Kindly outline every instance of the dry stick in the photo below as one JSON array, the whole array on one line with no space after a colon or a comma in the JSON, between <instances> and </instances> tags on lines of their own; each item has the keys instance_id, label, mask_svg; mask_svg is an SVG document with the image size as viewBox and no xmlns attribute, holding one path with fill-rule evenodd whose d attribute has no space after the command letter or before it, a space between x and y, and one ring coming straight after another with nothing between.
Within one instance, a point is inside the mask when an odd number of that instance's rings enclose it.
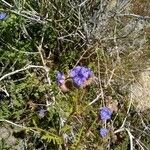
<instances>
[{"instance_id":1,"label":"dry stick","mask_svg":"<svg viewBox=\"0 0 150 150\"><path fill-rule=\"evenodd\" d=\"M0 73L0 77L2 75L5 69L6 69L10 62L8 61L7 61L5 66L3 67L2 68Z\"/></svg>"},{"instance_id":2,"label":"dry stick","mask_svg":"<svg viewBox=\"0 0 150 150\"><path fill-rule=\"evenodd\" d=\"M91 47L85 50L79 59L74 66L75 68L77 66L79 62L83 59L83 57L88 51L96 48L97 44L98 43L95 44Z\"/></svg>"},{"instance_id":3,"label":"dry stick","mask_svg":"<svg viewBox=\"0 0 150 150\"><path fill-rule=\"evenodd\" d=\"M143 126L146 130L150 130L150 129L145 123L143 119L141 114L139 113L141 112L137 112L141 120Z\"/></svg>"},{"instance_id":4,"label":"dry stick","mask_svg":"<svg viewBox=\"0 0 150 150\"><path fill-rule=\"evenodd\" d=\"M149 150L149 148L143 143L139 140L135 140L137 143L141 148L141 150L145 150L146 149L147 150ZM145 149L144 149L144 148L145 148Z\"/></svg>"},{"instance_id":5,"label":"dry stick","mask_svg":"<svg viewBox=\"0 0 150 150\"><path fill-rule=\"evenodd\" d=\"M6 43L5 42L3 39L1 39L4 45L11 49L20 53L22 53L28 55L36 55L40 52L32 52L19 50L11 45L12 44Z\"/></svg>"},{"instance_id":6,"label":"dry stick","mask_svg":"<svg viewBox=\"0 0 150 150\"><path fill-rule=\"evenodd\" d=\"M118 6L119 8L116 9L120 10L116 12L120 13L124 10L125 10L127 6L131 3L132 0L124 0L121 2L120 3ZM118 0L118 2L119 2L119 1Z\"/></svg>"},{"instance_id":7,"label":"dry stick","mask_svg":"<svg viewBox=\"0 0 150 150\"><path fill-rule=\"evenodd\" d=\"M111 71L111 73L110 77L106 85L105 86L107 89L108 85L110 85L111 81L111 80L114 74L115 68Z\"/></svg>"},{"instance_id":8,"label":"dry stick","mask_svg":"<svg viewBox=\"0 0 150 150\"><path fill-rule=\"evenodd\" d=\"M7 91L5 87L4 87L0 88L0 91L1 89L4 93L5 91L5 93L9 98L9 93Z\"/></svg>"},{"instance_id":9,"label":"dry stick","mask_svg":"<svg viewBox=\"0 0 150 150\"><path fill-rule=\"evenodd\" d=\"M102 85L101 74L100 75L101 70L100 65L100 60L97 49L96 50L96 51L98 59L98 75L99 85L101 92L102 101L102 105L104 105L104 93Z\"/></svg>"},{"instance_id":10,"label":"dry stick","mask_svg":"<svg viewBox=\"0 0 150 150\"><path fill-rule=\"evenodd\" d=\"M83 1L80 5L79 3L79 7L83 6L88 0Z\"/></svg>"},{"instance_id":11,"label":"dry stick","mask_svg":"<svg viewBox=\"0 0 150 150\"><path fill-rule=\"evenodd\" d=\"M39 23L43 23L43 24L47 22L48 21L52 22L52 20L50 19L46 19L45 17L42 21L41 19L41 16L39 15L40 16L30 13L29 13L26 11L22 11L22 13L18 12L19 11L10 10L10 12L11 12L18 15L33 21L35 21ZM4 0L2 0L3 3L8 6L12 8L15 7L13 6Z\"/></svg>"},{"instance_id":12,"label":"dry stick","mask_svg":"<svg viewBox=\"0 0 150 150\"><path fill-rule=\"evenodd\" d=\"M34 15L32 16L28 16L19 12L12 10L9 11L11 12L18 15L33 21L35 21L39 23L44 23L42 24L47 23L39 18L41 17L39 16Z\"/></svg>"},{"instance_id":13,"label":"dry stick","mask_svg":"<svg viewBox=\"0 0 150 150\"><path fill-rule=\"evenodd\" d=\"M30 65L27 66L22 68L9 73L4 75L5 76L0 77L0 81L1 81L10 76L23 71L27 70L31 68L40 68L46 71L46 68L42 66Z\"/></svg>"},{"instance_id":14,"label":"dry stick","mask_svg":"<svg viewBox=\"0 0 150 150\"><path fill-rule=\"evenodd\" d=\"M47 81L49 85L51 85L51 81L49 75L49 70L50 70L46 65L46 63L43 56L42 51L42 46L44 38L44 35L43 35L41 40L41 44L38 46L37 47L38 50L42 61L43 66L45 69ZM55 98L56 97L52 96L53 101L55 104ZM48 101L46 101L47 105L48 106L52 105L51 104L50 105ZM53 96L53 91L52 94Z\"/></svg>"},{"instance_id":15,"label":"dry stick","mask_svg":"<svg viewBox=\"0 0 150 150\"><path fill-rule=\"evenodd\" d=\"M2 0L3 3L8 6L12 8L15 7L13 6L4 0Z\"/></svg>"},{"instance_id":16,"label":"dry stick","mask_svg":"<svg viewBox=\"0 0 150 150\"><path fill-rule=\"evenodd\" d=\"M117 38L117 25L116 23L114 30L114 37L115 49L117 52L117 62L121 63L120 62L120 58L118 49Z\"/></svg>"},{"instance_id":17,"label":"dry stick","mask_svg":"<svg viewBox=\"0 0 150 150\"><path fill-rule=\"evenodd\" d=\"M125 129L127 132L129 136L130 142L130 150L133 150L133 139L134 137L129 130L130 129L125 128Z\"/></svg>"},{"instance_id":18,"label":"dry stick","mask_svg":"<svg viewBox=\"0 0 150 150\"><path fill-rule=\"evenodd\" d=\"M42 62L43 66L46 66L46 64L44 60L44 58L42 52L42 46L44 38L44 36L42 36L41 43L38 47L37 45L37 48L39 52Z\"/></svg>"},{"instance_id":19,"label":"dry stick","mask_svg":"<svg viewBox=\"0 0 150 150\"><path fill-rule=\"evenodd\" d=\"M45 60L44 62L44 58L42 54L42 46L44 38L44 35L41 40L41 44L37 47L42 61L42 63L44 67L45 69L46 67L46 74L47 80L49 84L50 86L51 84L51 82L49 76L49 69L46 65Z\"/></svg>"},{"instance_id":20,"label":"dry stick","mask_svg":"<svg viewBox=\"0 0 150 150\"><path fill-rule=\"evenodd\" d=\"M117 133L125 130L124 125L125 127L125 123L129 113L131 106L132 102L131 99L129 105L126 116L120 128L113 132L116 133Z\"/></svg>"},{"instance_id":21,"label":"dry stick","mask_svg":"<svg viewBox=\"0 0 150 150\"><path fill-rule=\"evenodd\" d=\"M39 133L39 131L42 132L48 133L52 135L53 135L55 134L51 133L50 132L40 128L36 127L28 127L14 123L14 122L4 119L0 119L0 122L6 122L20 128L24 128L22 129L33 131L35 133Z\"/></svg>"},{"instance_id":22,"label":"dry stick","mask_svg":"<svg viewBox=\"0 0 150 150\"><path fill-rule=\"evenodd\" d=\"M128 116L131 106L132 102L132 93L131 95L130 102L128 108L126 116L121 126L118 130L114 131L115 134L119 132L125 131L126 130L129 136L130 142L130 150L133 150L133 139L134 137L129 130L130 129L128 129L124 127L125 125L126 120Z\"/></svg>"},{"instance_id":23,"label":"dry stick","mask_svg":"<svg viewBox=\"0 0 150 150\"><path fill-rule=\"evenodd\" d=\"M127 113L125 118L124 119L122 124L120 128L113 132L115 133L119 132L121 132L119 131L123 129L124 131L124 127L129 113L132 103L132 93L131 93L129 106L128 107ZM132 87L131 86L131 88L132 88Z\"/></svg>"},{"instance_id":24,"label":"dry stick","mask_svg":"<svg viewBox=\"0 0 150 150\"><path fill-rule=\"evenodd\" d=\"M34 132L37 132L29 127L27 127L17 124L5 119L0 119L0 122L6 122L13 125L18 127L21 128L28 130L30 130Z\"/></svg>"},{"instance_id":25,"label":"dry stick","mask_svg":"<svg viewBox=\"0 0 150 150\"><path fill-rule=\"evenodd\" d=\"M131 95L130 102L128 108L126 116L120 128L123 128L125 124L127 118L132 104L132 93Z\"/></svg>"},{"instance_id":26,"label":"dry stick","mask_svg":"<svg viewBox=\"0 0 150 150\"><path fill-rule=\"evenodd\" d=\"M97 101L98 101L102 94L102 91L101 93L97 95L97 96L93 101L88 104L88 106L89 106L96 102Z\"/></svg>"},{"instance_id":27,"label":"dry stick","mask_svg":"<svg viewBox=\"0 0 150 150\"><path fill-rule=\"evenodd\" d=\"M129 130L130 129L125 128L121 128L113 132L115 133L115 134L126 130L128 134L130 141L130 150L133 150L133 139L135 138L131 133Z\"/></svg>"},{"instance_id":28,"label":"dry stick","mask_svg":"<svg viewBox=\"0 0 150 150\"><path fill-rule=\"evenodd\" d=\"M62 13L60 9L59 11L52 2L50 2L53 8L58 11L59 14L63 17L65 17L65 14ZM63 26L62 26L58 23L59 26L62 27L63 30L64 29L64 31L68 33L69 35L69 32L65 29L63 28ZM67 18L67 21L70 23L72 23L72 20L71 22L69 18ZM72 25L76 28L79 28L75 25ZM75 12L74 15L76 15Z\"/></svg>"},{"instance_id":29,"label":"dry stick","mask_svg":"<svg viewBox=\"0 0 150 150\"><path fill-rule=\"evenodd\" d=\"M144 19L150 19L150 16L144 16L133 14L118 14L115 16L124 17L125 16L130 17L134 17Z\"/></svg>"},{"instance_id":30,"label":"dry stick","mask_svg":"<svg viewBox=\"0 0 150 150\"><path fill-rule=\"evenodd\" d=\"M49 70L50 70L46 65L46 63L43 56L42 51L42 46L44 38L44 34L41 40L41 44L37 47L42 61L43 67L45 68L47 80L48 84L51 85L51 81L49 75Z\"/></svg>"}]
</instances>

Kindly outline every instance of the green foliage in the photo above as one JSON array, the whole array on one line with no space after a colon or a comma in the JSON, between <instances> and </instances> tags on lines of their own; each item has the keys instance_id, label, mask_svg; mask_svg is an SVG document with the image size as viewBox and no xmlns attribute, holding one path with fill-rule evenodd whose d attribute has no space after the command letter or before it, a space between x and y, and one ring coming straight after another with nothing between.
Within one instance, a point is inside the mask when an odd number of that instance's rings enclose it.
<instances>
[{"instance_id":1,"label":"green foliage","mask_svg":"<svg viewBox=\"0 0 150 150\"><path fill-rule=\"evenodd\" d=\"M75 140L74 140L72 145L71 148L72 149L74 150L78 148L78 144L80 143L82 137L83 131L84 128L81 128L78 132L78 133L75 138Z\"/></svg>"},{"instance_id":2,"label":"green foliage","mask_svg":"<svg viewBox=\"0 0 150 150\"><path fill-rule=\"evenodd\" d=\"M128 133L124 130L117 131L121 128L129 128L133 137L133 147L137 149L143 147L150 148L149 131L149 110L142 112L138 112L135 105L130 104L130 85L135 81L139 73L149 65L149 58L150 54L149 47L149 31L147 25L147 20L142 20L136 16L119 16L118 12L125 14L130 10L132 14L132 8L126 11L129 1L123 1L116 4L99 0L94 2L90 1L85 1L55 0L51 1L45 0L40 1L30 0L16 1L0 2L1 7L0 12L5 12L9 15L4 19L0 21L0 92L6 90L9 95L0 99L0 126L6 126L12 130L12 135L17 141L13 146L14 150L22 141L24 149L41 149L60 150L67 149L71 150L86 149L105 149L109 146L115 150L128 149L131 144ZM68 92L63 93L56 82L56 72L61 71L68 75L70 70L76 65L87 66L93 70L95 77L90 85L85 88L73 89ZM100 108L109 104L113 107L117 100L117 107L113 114L111 119L105 123L101 121L99 114ZM8 150L13 148L9 144L8 140L0 137L0 149ZM109 130L109 134L103 138L98 134L101 127L105 127ZM142 25L140 21L144 21L144 28ZM136 138L142 143L137 143ZM140 0L132 4L139 3ZM142 31L138 28L142 27ZM133 27L135 23L136 28ZM141 134L139 138L139 131ZM100 93L101 95L97 98Z\"/></svg>"},{"instance_id":3,"label":"green foliage","mask_svg":"<svg viewBox=\"0 0 150 150\"><path fill-rule=\"evenodd\" d=\"M52 135L50 134L46 134L42 136L42 139L45 140L50 143L52 142L55 146L56 145L60 146L62 143L62 139L60 137L53 134Z\"/></svg>"},{"instance_id":4,"label":"green foliage","mask_svg":"<svg viewBox=\"0 0 150 150\"><path fill-rule=\"evenodd\" d=\"M11 148L11 146L6 143L4 139L1 139L0 142L0 149L6 150L10 150Z\"/></svg>"}]
</instances>

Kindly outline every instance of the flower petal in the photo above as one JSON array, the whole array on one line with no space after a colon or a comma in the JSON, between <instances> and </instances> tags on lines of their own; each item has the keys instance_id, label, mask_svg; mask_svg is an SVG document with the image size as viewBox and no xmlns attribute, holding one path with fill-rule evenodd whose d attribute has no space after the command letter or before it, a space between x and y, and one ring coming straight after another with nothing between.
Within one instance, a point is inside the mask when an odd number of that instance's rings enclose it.
<instances>
[{"instance_id":1,"label":"flower petal","mask_svg":"<svg viewBox=\"0 0 150 150\"><path fill-rule=\"evenodd\" d=\"M93 71L92 73L91 69L84 67L83 66L80 72L80 74L86 78L87 79L93 75Z\"/></svg>"},{"instance_id":2,"label":"flower petal","mask_svg":"<svg viewBox=\"0 0 150 150\"><path fill-rule=\"evenodd\" d=\"M70 71L70 77L74 77L78 75L82 67L80 66L78 66L74 68Z\"/></svg>"},{"instance_id":3,"label":"flower petal","mask_svg":"<svg viewBox=\"0 0 150 150\"><path fill-rule=\"evenodd\" d=\"M62 84L65 82L65 77L63 73L61 72L57 72L56 79L57 83L61 85Z\"/></svg>"},{"instance_id":4,"label":"flower petal","mask_svg":"<svg viewBox=\"0 0 150 150\"><path fill-rule=\"evenodd\" d=\"M0 12L0 20L4 19L5 17L6 19L7 14L4 12Z\"/></svg>"},{"instance_id":5,"label":"flower petal","mask_svg":"<svg viewBox=\"0 0 150 150\"><path fill-rule=\"evenodd\" d=\"M107 136L108 132L109 131L105 128L101 128L100 131L100 135L103 137Z\"/></svg>"},{"instance_id":6,"label":"flower petal","mask_svg":"<svg viewBox=\"0 0 150 150\"><path fill-rule=\"evenodd\" d=\"M105 121L111 118L112 113L110 109L106 107L102 107L100 110L100 116L103 121Z\"/></svg>"},{"instance_id":7,"label":"flower petal","mask_svg":"<svg viewBox=\"0 0 150 150\"><path fill-rule=\"evenodd\" d=\"M86 80L86 78L74 77L73 80L76 85L79 86L83 85Z\"/></svg>"}]
</instances>

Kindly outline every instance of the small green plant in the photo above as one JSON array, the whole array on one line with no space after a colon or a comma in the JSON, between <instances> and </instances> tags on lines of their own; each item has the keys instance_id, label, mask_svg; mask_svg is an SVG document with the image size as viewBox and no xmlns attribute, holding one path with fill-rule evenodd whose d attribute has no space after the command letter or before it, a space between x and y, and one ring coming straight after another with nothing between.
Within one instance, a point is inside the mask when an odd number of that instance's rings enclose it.
<instances>
[{"instance_id":1,"label":"small green plant","mask_svg":"<svg viewBox=\"0 0 150 150\"><path fill-rule=\"evenodd\" d=\"M149 58L150 54L149 47L149 25L150 13L148 9L141 13L141 6L146 7L144 2L140 0L104 1L100 0L94 1L72 1L68 0L38 1L27 0L21 1L8 1L2 0L0 3L0 101L0 127L7 127L11 138L4 138L0 133L0 148L5 150L26 149L64 150L97 149L112 149L116 150L125 149L150 149L149 130L149 109L145 108L142 112L138 110L131 93L131 87L137 81L140 74L150 66ZM3 133L3 128L0 128L0 132ZM139 6L139 11L134 9Z\"/></svg>"}]
</instances>

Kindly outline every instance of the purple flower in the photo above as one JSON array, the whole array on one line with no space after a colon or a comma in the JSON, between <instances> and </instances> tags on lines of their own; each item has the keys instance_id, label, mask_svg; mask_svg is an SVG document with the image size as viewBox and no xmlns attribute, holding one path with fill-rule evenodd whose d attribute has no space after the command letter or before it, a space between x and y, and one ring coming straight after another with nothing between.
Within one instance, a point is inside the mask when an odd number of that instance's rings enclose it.
<instances>
[{"instance_id":1,"label":"purple flower","mask_svg":"<svg viewBox=\"0 0 150 150\"><path fill-rule=\"evenodd\" d=\"M86 67L76 66L78 67L73 68L70 72L70 76L73 80L73 81L76 85L80 87L81 86L91 77L93 76L93 72L91 71L92 70Z\"/></svg>"},{"instance_id":2,"label":"purple flower","mask_svg":"<svg viewBox=\"0 0 150 150\"><path fill-rule=\"evenodd\" d=\"M112 113L110 109L107 107L102 107L100 110L100 116L103 121L105 121L111 118Z\"/></svg>"},{"instance_id":3,"label":"purple flower","mask_svg":"<svg viewBox=\"0 0 150 150\"><path fill-rule=\"evenodd\" d=\"M78 66L74 68L70 71L70 77L72 77L72 78L78 75L82 67L80 66Z\"/></svg>"},{"instance_id":4,"label":"purple flower","mask_svg":"<svg viewBox=\"0 0 150 150\"><path fill-rule=\"evenodd\" d=\"M39 117L42 118L44 117L46 112L48 111L44 109L40 109L38 112Z\"/></svg>"},{"instance_id":5,"label":"purple flower","mask_svg":"<svg viewBox=\"0 0 150 150\"><path fill-rule=\"evenodd\" d=\"M74 77L73 80L73 81L77 86L81 86L85 83L86 79L85 77L79 78L81 77L76 76L78 77Z\"/></svg>"},{"instance_id":6,"label":"purple flower","mask_svg":"<svg viewBox=\"0 0 150 150\"><path fill-rule=\"evenodd\" d=\"M101 128L100 131L100 135L103 137L107 136L108 132L109 131L105 128Z\"/></svg>"},{"instance_id":7,"label":"purple flower","mask_svg":"<svg viewBox=\"0 0 150 150\"><path fill-rule=\"evenodd\" d=\"M61 72L57 72L56 79L57 83L60 85L62 85L65 81L65 77L63 73Z\"/></svg>"},{"instance_id":8,"label":"purple flower","mask_svg":"<svg viewBox=\"0 0 150 150\"><path fill-rule=\"evenodd\" d=\"M0 12L0 20L2 20L6 18L7 16L8 15L4 12Z\"/></svg>"}]
</instances>

